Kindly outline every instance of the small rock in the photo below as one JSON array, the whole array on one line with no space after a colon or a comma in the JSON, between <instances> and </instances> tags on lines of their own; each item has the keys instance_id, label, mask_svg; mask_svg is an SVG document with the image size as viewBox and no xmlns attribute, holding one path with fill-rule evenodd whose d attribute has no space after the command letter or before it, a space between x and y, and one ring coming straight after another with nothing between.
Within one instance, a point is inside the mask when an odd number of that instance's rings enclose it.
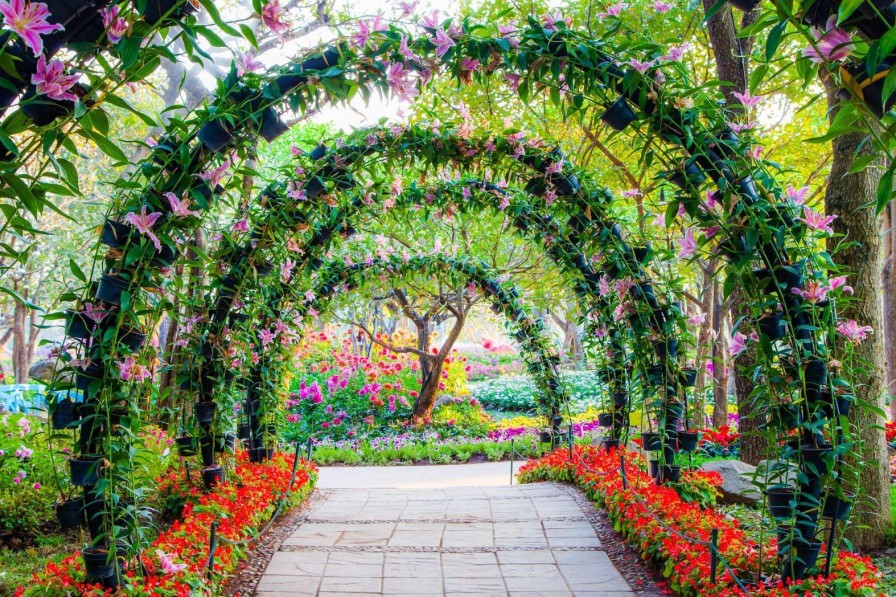
<instances>
[{"instance_id":1,"label":"small rock","mask_svg":"<svg viewBox=\"0 0 896 597\"><path fill-rule=\"evenodd\" d=\"M756 471L756 467L737 460L722 460L703 463L701 470L708 472L716 472L720 474L723 480L720 490L722 495L720 499L722 503L753 505L759 501L760 494L753 482Z\"/></svg>"}]
</instances>

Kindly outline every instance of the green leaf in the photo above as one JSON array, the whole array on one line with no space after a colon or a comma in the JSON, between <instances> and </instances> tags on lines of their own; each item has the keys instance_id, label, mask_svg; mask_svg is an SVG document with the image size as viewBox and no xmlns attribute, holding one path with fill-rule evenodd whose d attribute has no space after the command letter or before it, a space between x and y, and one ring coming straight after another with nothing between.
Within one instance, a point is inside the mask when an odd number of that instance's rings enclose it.
<instances>
[{"instance_id":1,"label":"green leaf","mask_svg":"<svg viewBox=\"0 0 896 597\"><path fill-rule=\"evenodd\" d=\"M88 280L85 274L75 261L75 260L70 258L69 263L69 267L73 275L81 281L86 283Z\"/></svg>"},{"instance_id":2,"label":"green leaf","mask_svg":"<svg viewBox=\"0 0 896 597\"><path fill-rule=\"evenodd\" d=\"M112 142L109 138L105 136L86 129L79 129L79 133L91 141L105 154L120 164L129 162L129 160L119 147Z\"/></svg>"},{"instance_id":3,"label":"green leaf","mask_svg":"<svg viewBox=\"0 0 896 597\"><path fill-rule=\"evenodd\" d=\"M788 23L788 20L782 20L774 26L772 28L769 32L766 44L765 55L767 61L771 61L780 45L783 33Z\"/></svg>"},{"instance_id":4,"label":"green leaf","mask_svg":"<svg viewBox=\"0 0 896 597\"><path fill-rule=\"evenodd\" d=\"M868 165L876 160L878 156L876 155L865 155L856 159L850 167L849 173L852 174L860 172L865 169Z\"/></svg>"},{"instance_id":5,"label":"green leaf","mask_svg":"<svg viewBox=\"0 0 896 597\"><path fill-rule=\"evenodd\" d=\"M245 24L240 24L240 30L242 33L244 38L251 44L253 48L258 48L258 44L257 39L253 31L249 26Z\"/></svg>"},{"instance_id":6,"label":"green leaf","mask_svg":"<svg viewBox=\"0 0 896 597\"><path fill-rule=\"evenodd\" d=\"M3 285L0 285L0 292L4 293L12 297L12 298L31 310L43 311L43 309L27 300L14 290Z\"/></svg>"},{"instance_id":7,"label":"green leaf","mask_svg":"<svg viewBox=\"0 0 896 597\"><path fill-rule=\"evenodd\" d=\"M881 177L876 194L876 210L879 215L888 204L892 198L893 190L893 182L894 170L896 170L896 161L890 165L885 174Z\"/></svg>"},{"instance_id":8,"label":"green leaf","mask_svg":"<svg viewBox=\"0 0 896 597\"><path fill-rule=\"evenodd\" d=\"M838 14L837 25L839 25L846 21L865 0L842 0L838 10Z\"/></svg>"}]
</instances>

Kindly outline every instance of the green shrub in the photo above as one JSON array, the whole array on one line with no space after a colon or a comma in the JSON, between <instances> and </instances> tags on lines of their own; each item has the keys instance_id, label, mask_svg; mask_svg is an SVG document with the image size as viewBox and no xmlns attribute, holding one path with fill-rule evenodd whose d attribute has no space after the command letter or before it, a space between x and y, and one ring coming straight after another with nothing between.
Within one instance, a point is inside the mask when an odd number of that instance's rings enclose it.
<instances>
[{"instance_id":1,"label":"green shrub","mask_svg":"<svg viewBox=\"0 0 896 597\"><path fill-rule=\"evenodd\" d=\"M485 407L501 411L524 412L533 412L537 410L537 403L538 390L530 378L523 376L503 377L482 382L473 389L472 393ZM576 412L584 411L590 406L598 405L605 394L604 388L598 381L595 371L567 371L561 373L562 382L570 398L570 408Z\"/></svg>"}]
</instances>

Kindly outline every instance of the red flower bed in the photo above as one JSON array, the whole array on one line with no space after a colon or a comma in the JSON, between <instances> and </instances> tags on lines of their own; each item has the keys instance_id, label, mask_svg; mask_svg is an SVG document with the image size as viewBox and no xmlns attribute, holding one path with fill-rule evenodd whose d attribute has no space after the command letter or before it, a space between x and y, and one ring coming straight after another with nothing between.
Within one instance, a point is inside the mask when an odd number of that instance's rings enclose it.
<instances>
[{"instance_id":1,"label":"red flower bed","mask_svg":"<svg viewBox=\"0 0 896 597\"><path fill-rule=\"evenodd\" d=\"M739 438L739 433L731 429L727 424L716 429L708 428L701 430L701 435L700 444L711 443L724 447L728 447Z\"/></svg>"},{"instance_id":2,"label":"red flower bed","mask_svg":"<svg viewBox=\"0 0 896 597\"><path fill-rule=\"evenodd\" d=\"M887 422L885 425L886 441L891 442L896 441L896 422Z\"/></svg>"},{"instance_id":3,"label":"red flower bed","mask_svg":"<svg viewBox=\"0 0 896 597\"><path fill-rule=\"evenodd\" d=\"M551 481L572 482L581 487L589 497L605 509L616 530L649 561L659 566L673 591L682 596L712 596L731 597L744 595L729 572L721 564L717 570L717 584L710 587L711 556L709 547L687 540L692 539L708 544L713 527L719 531L719 554L743 583L752 583L749 595L766 597L799 597L830 594L840 597L883 595L877 587L880 574L868 558L845 552L838 554L829 579L818 576L786 586L779 582L773 585L753 582L762 574L767 576L777 569L777 552L774 532L761 547L733 520L715 510L684 501L672 487L656 485L643 470L643 458L635 453L627 453L625 470L628 486L624 489L618 450L605 451L590 447L576 447L577 458L570 462L565 448L525 465L519 471L520 482ZM717 484L720 480L700 479Z\"/></svg>"},{"instance_id":4,"label":"red flower bed","mask_svg":"<svg viewBox=\"0 0 896 597\"><path fill-rule=\"evenodd\" d=\"M215 553L214 568L211 583L205 578L210 530L213 521L218 520L218 536L234 541L240 541L253 536L269 520L275 509L277 500L288 487L294 457L281 453L276 454L273 459L259 464L250 463L245 452L239 450L231 478L208 493L202 492L195 472L188 482L181 470L171 470L158 480L158 487L166 503L183 503L180 515L170 528L159 535L141 557L147 573L141 576L134 570L125 570L126 585L123 589L126 594L138 596L189 596L195 589L195 595L214 594L214 588L245 556L245 547L219 543ZM58 563L48 563L44 571L35 575L30 585L18 588L16 596L65 597L69 595L100 595L108 592L99 585L86 584L81 556L77 552ZM302 460L299 464L288 505L294 505L305 499L312 489L316 480L317 470L313 464Z\"/></svg>"}]
</instances>

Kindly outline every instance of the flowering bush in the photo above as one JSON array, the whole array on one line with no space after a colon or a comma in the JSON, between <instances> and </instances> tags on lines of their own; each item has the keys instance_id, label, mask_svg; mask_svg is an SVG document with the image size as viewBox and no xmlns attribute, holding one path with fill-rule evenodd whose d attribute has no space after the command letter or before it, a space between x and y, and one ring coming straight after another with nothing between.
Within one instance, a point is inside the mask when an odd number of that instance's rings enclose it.
<instances>
[{"instance_id":1,"label":"flowering bush","mask_svg":"<svg viewBox=\"0 0 896 597\"><path fill-rule=\"evenodd\" d=\"M718 552L739 580L751 585L749 595L779 597L830 594L841 596L870 596L884 594L877 588L880 574L869 559L842 551L834 562L830 578L810 577L787 586L780 582L768 584L759 581L760 575L772 574L777 566L777 550L775 538L764 537L761 551L757 541L736 521L713 509L684 501L672 487L656 485L643 470L643 458L635 453L628 453L625 463L626 485L619 473L620 461L618 450L606 451L587 446L575 448L575 460L570 461L566 450L558 450L538 460L527 463L519 471L520 482L553 481L572 482L581 487L593 501L605 509L616 530L648 560L660 566L672 590L683 596L718 596L731 597L742 594L728 570L719 565L716 586L709 586L711 559L709 544L712 529L719 530ZM703 483L719 485L721 480L705 477ZM683 536L698 542L687 541Z\"/></svg>"},{"instance_id":2,"label":"flowering bush","mask_svg":"<svg viewBox=\"0 0 896 597\"><path fill-rule=\"evenodd\" d=\"M536 401L537 389L530 379L526 377L511 377L507 376L491 380L481 384L473 390L473 395L487 407L499 410L525 412L536 410ZM594 371L567 371L562 373L562 379L567 388L570 400L570 407L574 410L584 410L590 405L598 404L601 394L601 388Z\"/></svg>"},{"instance_id":3,"label":"flowering bush","mask_svg":"<svg viewBox=\"0 0 896 597\"><path fill-rule=\"evenodd\" d=\"M737 457L739 454L739 443L740 435L738 431L727 425L716 428L708 428L701 430L700 441L698 446L700 453L707 456L714 457L718 456L729 457Z\"/></svg>"},{"instance_id":4,"label":"flowering bush","mask_svg":"<svg viewBox=\"0 0 896 597\"><path fill-rule=\"evenodd\" d=\"M215 588L247 553L240 547L221 542L216 551L211 582L205 577L211 524L218 521L218 536L231 541L240 541L254 535L276 510L277 501L289 487L293 458L280 452L272 459L259 464L249 463L246 452L238 451L236 457L236 466L230 479L206 494L201 488L201 480L194 475L186 478L181 470L171 469L157 481L163 500L173 496L184 503L180 516L169 529L161 533L140 558L147 574L139 575L130 567L125 569L126 594L142 596L186 596L194 594L215 594ZM81 558L77 552L58 563L49 563L44 571L36 574L28 587L19 587L16 596L64 597L71 594L98 595L106 593L101 586L87 583ZM312 489L316 480L317 470L313 464L301 460L287 505L294 505L305 499Z\"/></svg>"}]
</instances>

